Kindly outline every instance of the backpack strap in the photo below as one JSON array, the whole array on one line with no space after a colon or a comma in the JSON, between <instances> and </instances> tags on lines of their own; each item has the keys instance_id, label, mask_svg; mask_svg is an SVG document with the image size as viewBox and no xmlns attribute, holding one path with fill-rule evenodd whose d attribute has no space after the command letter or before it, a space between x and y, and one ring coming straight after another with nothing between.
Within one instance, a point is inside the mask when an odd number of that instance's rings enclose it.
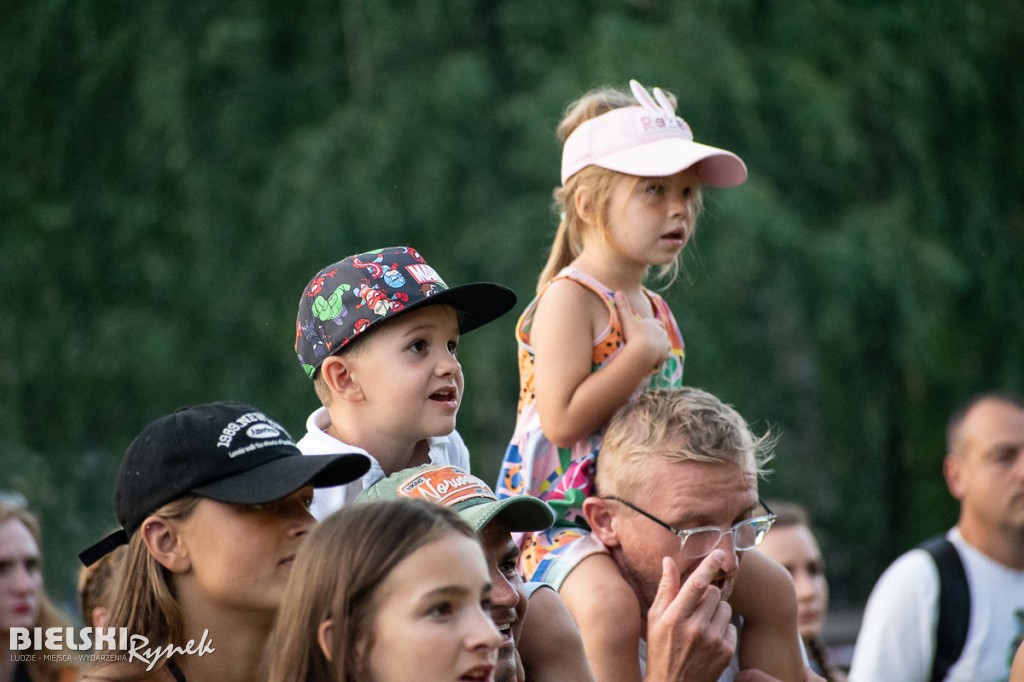
<instances>
[{"instance_id":1,"label":"backpack strap","mask_svg":"<svg viewBox=\"0 0 1024 682\"><path fill-rule=\"evenodd\" d=\"M943 535L938 535L923 542L919 547L927 551L932 557L937 567L939 576L939 607L936 637L936 646L931 675L932 682L941 682L945 679L950 667L959 659L966 641L970 617L970 594L965 571L959 554L954 545Z\"/></svg>"}]
</instances>

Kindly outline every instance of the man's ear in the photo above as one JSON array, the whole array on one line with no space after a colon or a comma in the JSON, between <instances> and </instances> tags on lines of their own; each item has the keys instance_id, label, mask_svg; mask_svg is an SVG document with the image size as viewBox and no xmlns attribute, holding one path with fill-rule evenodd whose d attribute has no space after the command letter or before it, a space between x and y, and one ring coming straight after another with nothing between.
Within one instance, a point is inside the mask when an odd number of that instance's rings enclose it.
<instances>
[{"instance_id":1,"label":"man's ear","mask_svg":"<svg viewBox=\"0 0 1024 682\"><path fill-rule=\"evenodd\" d=\"M317 632L317 639L320 649L327 660L333 662L333 640L334 636L333 625L333 619L325 619L319 626Z\"/></svg>"},{"instance_id":2,"label":"man's ear","mask_svg":"<svg viewBox=\"0 0 1024 682\"><path fill-rule=\"evenodd\" d=\"M959 455L947 454L943 461L943 473L948 487L952 496L956 499L962 501L965 494L964 487L962 480L962 463Z\"/></svg>"},{"instance_id":3,"label":"man's ear","mask_svg":"<svg viewBox=\"0 0 1024 682\"><path fill-rule=\"evenodd\" d=\"M140 528L142 539L151 555L163 566L174 573L184 573L192 567L188 554L175 529L164 519L155 515L151 515L144 520Z\"/></svg>"},{"instance_id":4,"label":"man's ear","mask_svg":"<svg viewBox=\"0 0 1024 682\"><path fill-rule=\"evenodd\" d=\"M331 355L322 362L320 369L323 380L332 394L337 395L346 400L355 401L361 400L363 396L360 385L351 372L353 363L350 357L335 355Z\"/></svg>"},{"instance_id":5,"label":"man's ear","mask_svg":"<svg viewBox=\"0 0 1024 682\"><path fill-rule=\"evenodd\" d=\"M612 508L610 500L590 496L583 501L583 512L593 532L606 547L612 547L621 545L617 536L617 518Z\"/></svg>"}]
</instances>

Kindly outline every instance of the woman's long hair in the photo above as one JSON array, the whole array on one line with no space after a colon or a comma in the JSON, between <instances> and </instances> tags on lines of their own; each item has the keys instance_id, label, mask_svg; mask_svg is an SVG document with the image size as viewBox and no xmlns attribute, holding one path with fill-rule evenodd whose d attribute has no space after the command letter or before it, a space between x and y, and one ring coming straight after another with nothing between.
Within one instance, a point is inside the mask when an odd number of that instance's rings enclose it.
<instances>
[{"instance_id":1,"label":"woman's long hair","mask_svg":"<svg viewBox=\"0 0 1024 682\"><path fill-rule=\"evenodd\" d=\"M142 529L138 528L131 536L120 566L119 574L120 584L110 594L108 628L126 628L129 634L146 636L152 649L170 644L184 647L184 617L175 596L171 572L159 563L149 551L142 538ZM192 514L199 502L199 497L189 495L169 503L157 510L154 515L170 520L182 520ZM139 663L140 670L121 675L122 665L106 669L101 665L90 673L120 679L130 679L145 671L145 663ZM168 657L160 657L151 672L157 671L168 663ZM116 670L117 674L111 674L109 670Z\"/></svg>"},{"instance_id":2,"label":"woman's long hair","mask_svg":"<svg viewBox=\"0 0 1024 682\"><path fill-rule=\"evenodd\" d=\"M68 651L56 652L51 649L25 651L33 660L24 661L32 682L55 682L60 679L62 669L68 668L69 663L55 660ZM0 525L13 521L20 522L29 532L35 540L37 547L42 548L41 527L35 515L21 505L0 502ZM43 587L41 587L38 596L39 610L34 626L45 629L54 627L65 628L72 626L70 620L52 604Z\"/></svg>"},{"instance_id":3,"label":"woman's long hair","mask_svg":"<svg viewBox=\"0 0 1024 682\"><path fill-rule=\"evenodd\" d=\"M365 678L365 661L359 660L358 650L368 651L374 643L357 647L372 632L377 590L395 567L419 548L455 532L476 539L475 532L456 514L444 506L416 500L396 499L348 506L330 515L309 533L296 556L275 627L267 647L266 678L269 682L352 682ZM330 661L319 645L318 634L321 624L330 618L334 624Z\"/></svg>"}]
</instances>

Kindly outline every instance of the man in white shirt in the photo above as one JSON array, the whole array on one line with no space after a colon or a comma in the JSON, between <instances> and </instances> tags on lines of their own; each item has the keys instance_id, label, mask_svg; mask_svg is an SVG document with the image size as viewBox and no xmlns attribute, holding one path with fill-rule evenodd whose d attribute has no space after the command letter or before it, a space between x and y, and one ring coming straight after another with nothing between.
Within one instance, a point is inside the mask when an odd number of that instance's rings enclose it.
<instances>
[{"instance_id":1,"label":"man in white shirt","mask_svg":"<svg viewBox=\"0 0 1024 682\"><path fill-rule=\"evenodd\" d=\"M942 679L968 682L1006 681L1015 651L1024 636L1024 401L1019 396L990 393L976 398L952 415L947 430L947 454L944 461L944 472L950 492L962 504L958 524L946 534L962 561L969 589L970 614L964 650ZM938 620L939 582L937 566L925 549L916 548L902 555L882 575L869 597L852 661L849 682L925 682L932 678Z\"/></svg>"}]
</instances>

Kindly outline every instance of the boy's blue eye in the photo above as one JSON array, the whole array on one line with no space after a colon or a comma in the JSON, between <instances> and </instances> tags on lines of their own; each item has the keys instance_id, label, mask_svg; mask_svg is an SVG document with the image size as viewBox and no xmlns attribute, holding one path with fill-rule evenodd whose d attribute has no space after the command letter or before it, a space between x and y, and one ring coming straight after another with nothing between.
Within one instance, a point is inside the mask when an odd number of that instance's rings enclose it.
<instances>
[{"instance_id":1,"label":"boy's blue eye","mask_svg":"<svg viewBox=\"0 0 1024 682\"><path fill-rule=\"evenodd\" d=\"M652 183L647 185L645 189L645 193L652 195L660 195L664 193L664 186L659 184Z\"/></svg>"}]
</instances>

